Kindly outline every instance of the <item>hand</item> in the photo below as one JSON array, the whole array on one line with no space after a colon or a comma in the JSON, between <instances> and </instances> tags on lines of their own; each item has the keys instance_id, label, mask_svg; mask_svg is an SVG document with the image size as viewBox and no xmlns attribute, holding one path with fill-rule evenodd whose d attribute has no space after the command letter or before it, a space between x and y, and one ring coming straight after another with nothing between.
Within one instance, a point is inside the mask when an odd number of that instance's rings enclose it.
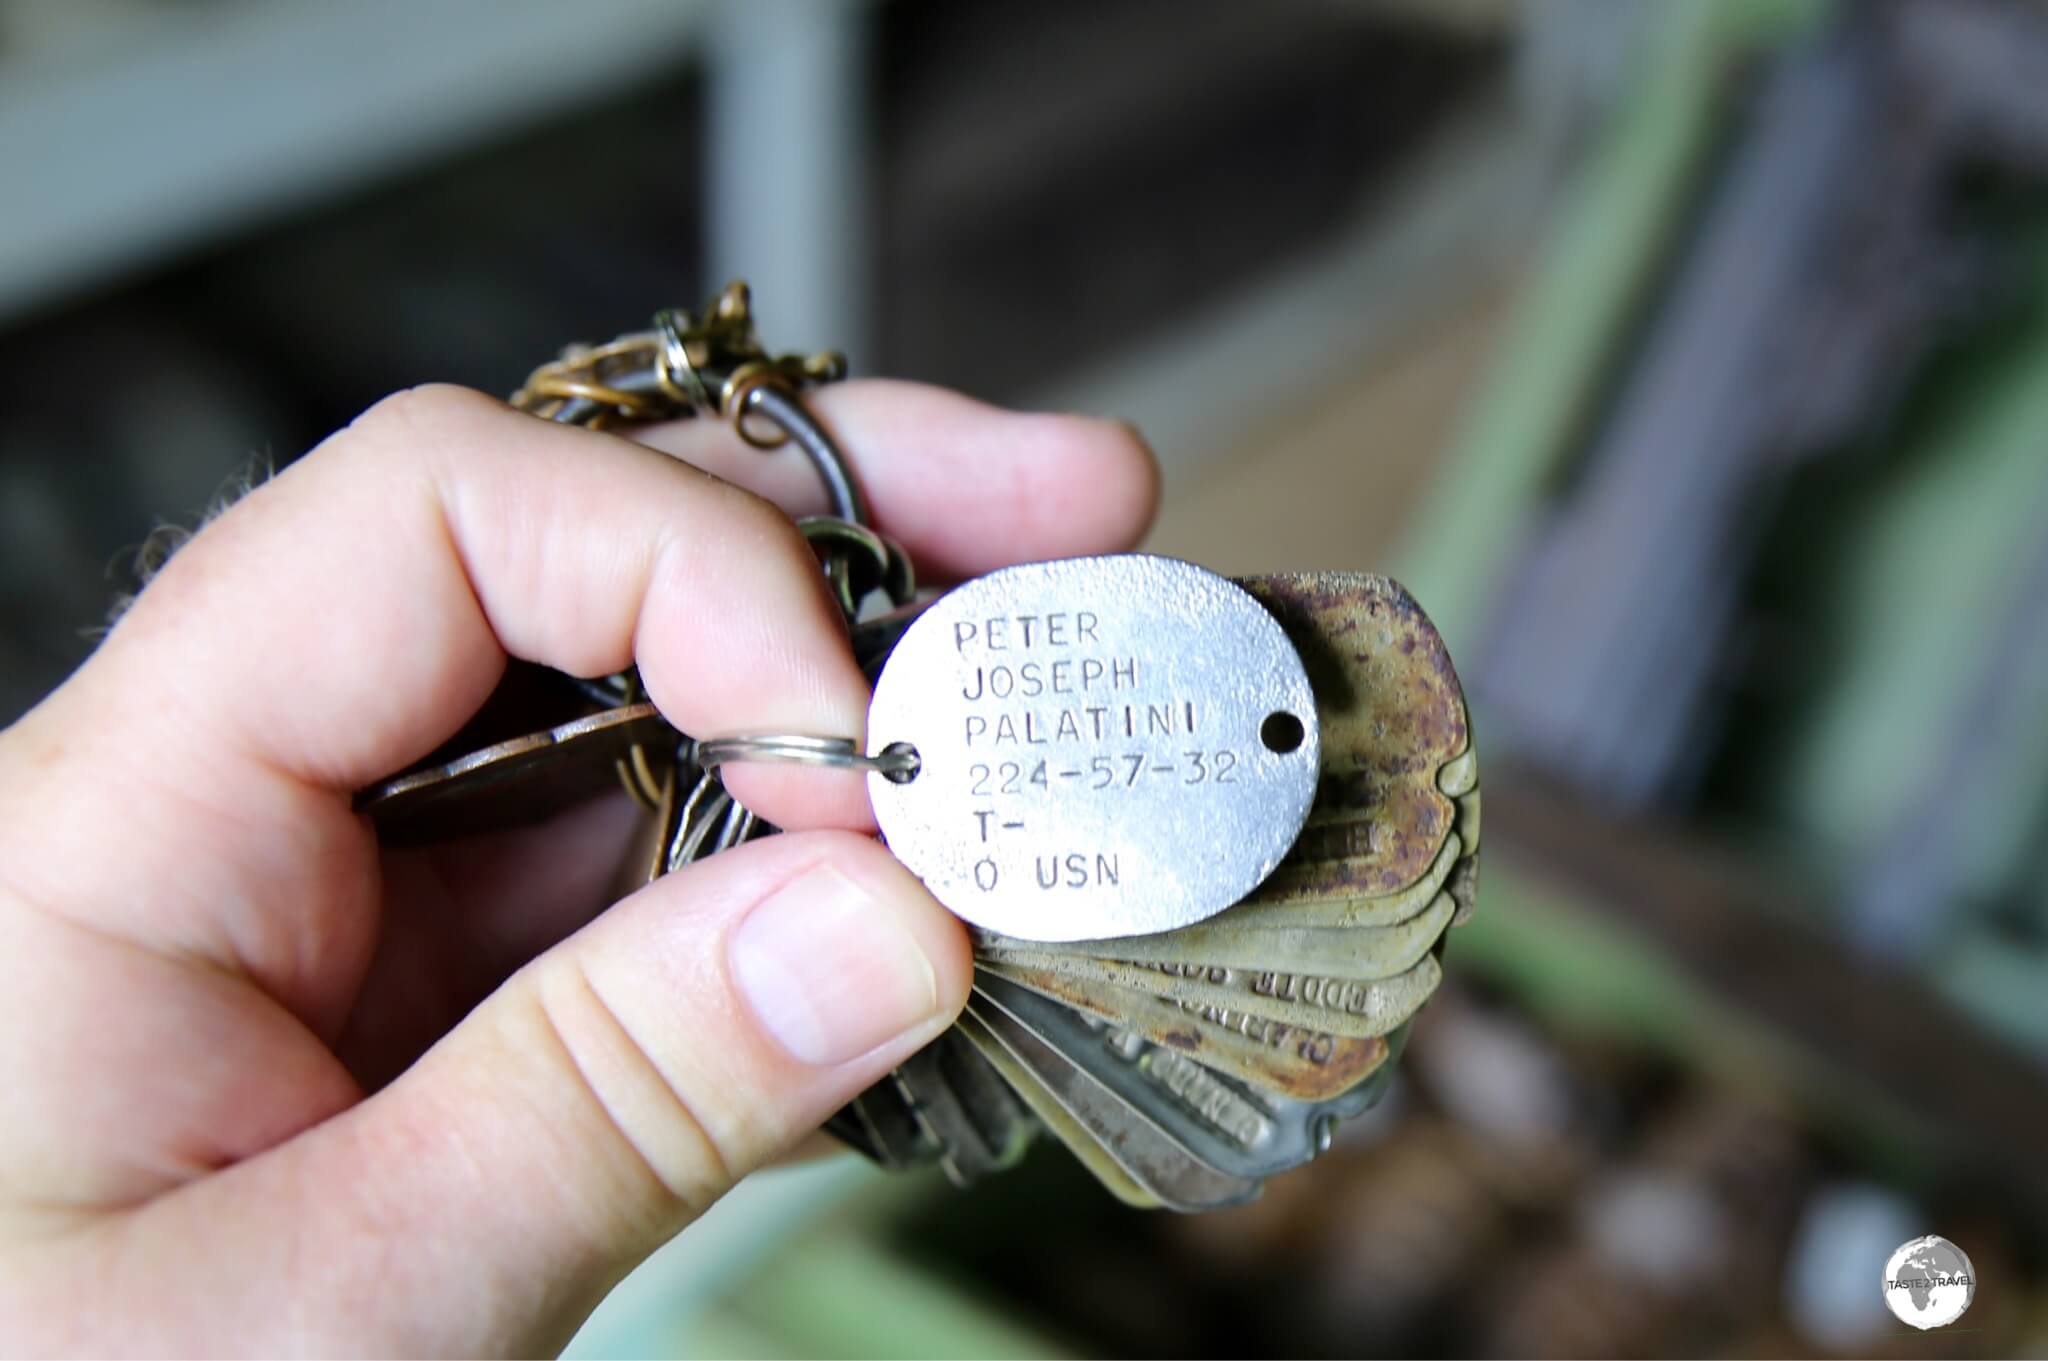
<instances>
[{"instance_id":1,"label":"hand","mask_svg":"<svg viewBox=\"0 0 2048 1361\"><path fill-rule=\"evenodd\" d=\"M858 778L789 768L735 767L735 795L790 833L742 846L605 907L601 893L631 830L623 799L597 801L537 828L431 851L382 854L351 792L424 756L481 705L511 656L590 676L637 662L654 701L685 732L861 735L868 695L812 555L785 515L742 483L803 514L823 508L801 459L761 455L712 422L658 428L645 439L718 477L621 438L550 425L461 389L420 389L391 398L226 512L178 553L73 678L0 738L0 1335L4 1351L524 1353L558 1349L616 1280L727 1190L943 1029L962 1005L971 969L963 931L876 841ZM931 577L974 575L1013 561L1119 550L1143 532L1157 492L1151 460L1124 427L1076 418L1012 415L910 384L853 383L817 394L890 531Z\"/></svg>"}]
</instances>

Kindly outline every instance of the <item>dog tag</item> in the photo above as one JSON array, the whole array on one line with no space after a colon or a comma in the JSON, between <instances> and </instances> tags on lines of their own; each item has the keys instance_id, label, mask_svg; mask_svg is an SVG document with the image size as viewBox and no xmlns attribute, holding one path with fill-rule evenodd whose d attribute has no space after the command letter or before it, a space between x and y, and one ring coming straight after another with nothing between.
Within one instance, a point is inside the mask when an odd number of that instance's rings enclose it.
<instances>
[{"instance_id":1,"label":"dog tag","mask_svg":"<svg viewBox=\"0 0 2048 1361\"><path fill-rule=\"evenodd\" d=\"M877 683L867 725L869 754L908 747L918 756L915 772L868 776L876 817L889 847L954 913L977 925L1025 940L1064 941L1155 933L1199 922L1237 903L1271 874L1303 828L1318 780L1320 741L1315 701L1300 658L1273 616L1240 586L1191 564L1152 556L1122 555L1023 565L970 581L930 606L904 633Z\"/></svg>"}]
</instances>

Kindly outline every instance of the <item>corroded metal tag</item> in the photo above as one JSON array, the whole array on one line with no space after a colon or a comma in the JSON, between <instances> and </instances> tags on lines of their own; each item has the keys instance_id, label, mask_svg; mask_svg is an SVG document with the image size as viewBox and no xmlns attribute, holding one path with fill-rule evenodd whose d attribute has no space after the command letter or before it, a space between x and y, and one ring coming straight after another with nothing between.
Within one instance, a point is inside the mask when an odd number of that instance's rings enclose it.
<instances>
[{"instance_id":1,"label":"corroded metal tag","mask_svg":"<svg viewBox=\"0 0 2048 1361\"><path fill-rule=\"evenodd\" d=\"M1273 871L1301 831L1315 792L1321 752L1315 702L1301 659L1274 618L1241 587L1193 565L1158 557L1127 555L1024 565L971 581L930 606L904 634L878 681L867 727L870 755L904 744L916 750L920 766L909 778L869 775L877 822L892 850L954 913L978 925L1026 940L1063 941L1154 933L1198 922L1238 902Z\"/></svg>"}]
</instances>

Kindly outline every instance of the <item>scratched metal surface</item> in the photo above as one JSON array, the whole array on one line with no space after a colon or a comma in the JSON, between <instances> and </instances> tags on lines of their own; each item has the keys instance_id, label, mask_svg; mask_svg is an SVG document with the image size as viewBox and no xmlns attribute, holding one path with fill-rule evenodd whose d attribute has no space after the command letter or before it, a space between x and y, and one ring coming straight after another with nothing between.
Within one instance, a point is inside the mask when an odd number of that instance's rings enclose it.
<instances>
[{"instance_id":1,"label":"scratched metal surface","mask_svg":"<svg viewBox=\"0 0 2048 1361\"><path fill-rule=\"evenodd\" d=\"M1291 573L1239 578L1239 583L1273 613L1300 653L1316 694L1323 735L1323 774L1306 826L1277 872L1250 900L1259 902L1368 897L1401 891L1428 872L1454 823L1457 809L1438 781L1445 766L1468 750L1470 735L1465 699L1442 638L1409 592L1388 578L1371 574Z\"/></svg>"},{"instance_id":2,"label":"scratched metal surface","mask_svg":"<svg viewBox=\"0 0 2048 1361\"><path fill-rule=\"evenodd\" d=\"M871 755L907 742L922 762L912 778L870 774L869 791L884 839L943 904L968 922L1030 940L1056 941L1169 931L1228 909L1269 877L1293 844L1316 795L1320 769L1316 694L1291 641L1257 600L1222 577L1185 562L1145 555L1118 555L1019 565L968 582L932 605L906 630L877 682L866 736Z\"/></svg>"}]
</instances>

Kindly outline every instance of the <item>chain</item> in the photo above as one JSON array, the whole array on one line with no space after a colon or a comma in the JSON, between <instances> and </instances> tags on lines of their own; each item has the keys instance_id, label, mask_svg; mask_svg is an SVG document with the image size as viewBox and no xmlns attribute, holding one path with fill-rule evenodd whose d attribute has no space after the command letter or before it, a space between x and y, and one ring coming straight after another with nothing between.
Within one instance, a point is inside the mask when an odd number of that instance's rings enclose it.
<instances>
[{"instance_id":1,"label":"chain","mask_svg":"<svg viewBox=\"0 0 2048 1361\"><path fill-rule=\"evenodd\" d=\"M803 402L803 392L845 378L846 358L837 351L772 356L759 339L747 284L735 280L706 308L701 318L678 308L657 313L652 329L620 336L602 345L570 345L558 358L535 369L510 400L515 407L552 422L608 430L689 418L727 421L744 442L765 452L795 442L821 477L834 514L800 520L798 525L819 556L822 569L849 626L856 623L865 602L879 590L894 607L908 604L915 592L914 570L902 548L869 527L865 502L836 443ZM744 839L756 830L756 821L718 788L713 766L696 761L697 744L681 738L672 750L636 743L618 763L619 778L636 800L649 809L676 808L677 784L694 770L698 784L681 804L686 825L669 858L672 866ZM648 698L635 668L606 678L577 680L587 699L609 709L643 702Z\"/></svg>"},{"instance_id":2,"label":"chain","mask_svg":"<svg viewBox=\"0 0 2048 1361\"><path fill-rule=\"evenodd\" d=\"M514 406L549 420L603 429L620 423L642 424L694 415L730 420L744 440L760 448L777 448L788 433L753 418L747 398L765 386L791 393L844 378L847 360L837 351L772 358L759 340L746 283L730 283L699 320L685 310L658 313L653 330L626 334L600 346L571 345L555 360L536 368L511 400Z\"/></svg>"}]
</instances>

